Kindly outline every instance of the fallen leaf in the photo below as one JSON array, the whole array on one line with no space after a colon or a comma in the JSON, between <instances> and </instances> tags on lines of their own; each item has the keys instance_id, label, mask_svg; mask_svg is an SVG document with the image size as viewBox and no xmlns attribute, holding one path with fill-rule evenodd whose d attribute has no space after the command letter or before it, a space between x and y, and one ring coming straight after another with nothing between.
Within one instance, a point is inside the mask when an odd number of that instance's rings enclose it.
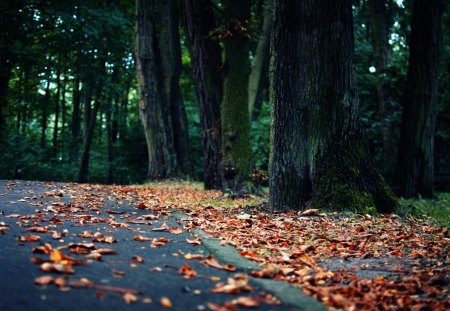
<instances>
[{"instance_id":1,"label":"fallen leaf","mask_svg":"<svg viewBox=\"0 0 450 311\"><path fill-rule=\"evenodd\" d=\"M232 300L232 303L236 305L239 305L243 307L250 308L255 308L259 306L259 298L257 297L253 297L243 296Z\"/></svg>"},{"instance_id":2,"label":"fallen leaf","mask_svg":"<svg viewBox=\"0 0 450 311\"><path fill-rule=\"evenodd\" d=\"M304 216L309 216L318 214L320 210L318 209L307 209L307 210L300 212L299 215Z\"/></svg>"},{"instance_id":3,"label":"fallen leaf","mask_svg":"<svg viewBox=\"0 0 450 311\"><path fill-rule=\"evenodd\" d=\"M162 297L160 300L161 305L166 308L171 308L172 306L172 304L169 298L165 297Z\"/></svg>"},{"instance_id":4,"label":"fallen leaf","mask_svg":"<svg viewBox=\"0 0 450 311\"><path fill-rule=\"evenodd\" d=\"M212 311L237 311L237 308L231 302L227 302L223 305L221 305L213 303L207 303L208 308Z\"/></svg>"},{"instance_id":5,"label":"fallen leaf","mask_svg":"<svg viewBox=\"0 0 450 311\"><path fill-rule=\"evenodd\" d=\"M44 262L46 263L41 264L40 269L45 272L54 272L68 274L72 274L75 272L71 265L65 265L58 263L54 263Z\"/></svg>"},{"instance_id":6,"label":"fallen leaf","mask_svg":"<svg viewBox=\"0 0 450 311\"><path fill-rule=\"evenodd\" d=\"M171 227L169 230L170 233L177 235L182 233L183 232L182 229L181 229L178 227Z\"/></svg>"},{"instance_id":7,"label":"fallen leaf","mask_svg":"<svg viewBox=\"0 0 450 311\"><path fill-rule=\"evenodd\" d=\"M122 297L123 297L124 301L128 304L130 304L136 302L138 299L139 298L135 295L131 293L127 292L128 293L124 293Z\"/></svg>"},{"instance_id":8,"label":"fallen leaf","mask_svg":"<svg viewBox=\"0 0 450 311\"><path fill-rule=\"evenodd\" d=\"M41 237L36 235L29 235L27 236L19 236L18 239L20 242L37 242L41 240Z\"/></svg>"},{"instance_id":9,"label":"fallen leaf","mask_svg":"<svg viewBox=\"0 0 450 311\"><path fill-rule=\"evenodd\" d=\"M192 245L201 245L202 243L202 239L203 238L199 237L193 240L187 239L186 240L187 242Z\"/></svg>"},{"instance_id":10,"label":"fallen leaf","mask_svg":"<svg viewBox=\"0 0 450 311\"><path fill-rule=\"evenodd\" d=\"M215 258L211 256L209 256L201 263L203 263L214 268L220 269L232 272L236 270L235 266L231 265L223 265L219 264Z\"/></svg>"},{"instance_id":11,"label":"fallen leaf","mask_svg":"<svg viewBox=\"0 0 450 311\"><path fill-rule=\"evenodd\" d=\"M167 225L165 221L161 226L162 227L154 228L153 227L152 231L168 231L170 229L168 225Z\"/></svg>"},{"instance_id":12,"label":"fallen leaf","mask_svg":"<svg viewBox=\"0 0 450 311\"><path fill-rule=\"evenodd\" d=\"M47 285L53 282L54 280L52 276L45 275L47 276L42 276L38 277L34 280L35 284L40 285Z\"/></svg>"},{"instance_id":13,"label":"fallen leaf","mask_svg":"<svg viewBox=\"0 0 450 311\"><path fill-rule=\"evenodd\" d=\"M197 272L191 267L185 263L183 263L183 265L179 268L178 273L184 276L185 279L190 279L196 276L197 274Z\"/></svg>"},{"instance_id":14,"label":"fallen leaf","mask_svg":"<svg viewBox=\"0 0 450 311\"><path fill-rule=\"evenodd\" d=\"M154 238L152 241L152 243L150 245L151 248L154 248L163 246L170 241L166 238Z\"/></svg>"},{"instance_id":15,"label":"fallen leaf","mask_svg":"<svg viewBox=\"0 0 450 311\"><path fill-rule=\"evenodd\" d=\"M144 263L144 259L142 257L138 256L133 256L132 259L139 263Z\"/></svg>"},{"instance_id":16,"label":"fallen leaf","mask_svg":"<svg viewBox=\"0 0 450 311\"><path fill-rule=\"evenodd\" d=\"M189 253L184 255L184 258L188 260L195 260L202 259L205 257L201 254L193 254Z\"/></svg>"},{"instance_id":17,"label":"fallen leaf","mask_svg":"<svg viewBox=\"0 0 450 311\"><path fill-rule=\"evenodd\" d=\"M136 236L135 237L134 235L133 240L141 242L149 241L153 239L151 238L146 237L139 235Z\"/></svg>"}]
</instances>

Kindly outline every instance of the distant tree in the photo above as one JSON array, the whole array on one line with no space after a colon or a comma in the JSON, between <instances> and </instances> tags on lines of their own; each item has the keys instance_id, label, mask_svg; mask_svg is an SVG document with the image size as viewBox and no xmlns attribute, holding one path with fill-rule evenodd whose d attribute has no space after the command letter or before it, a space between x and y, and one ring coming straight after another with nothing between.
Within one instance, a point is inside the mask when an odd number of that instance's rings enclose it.
<instances>
[{"instance_id":1,"label":"distant tree","mask_svg":"<svg viewBox=\"0 0 450 311\"><path fill-rule=\"evenodd\" d=\"M385 168L392 167L395 160L394 149L394 129L392 119L393 110L389 100L388 82L387 78L388 74L388 69L392 62L391 49L389 42L390 36L391 14L390 10L392 5L392 0L367 0L370 36L376 71L377 83L378 108L379 112L383 142L383 155Z\"/></svg>"},{"instance_id":2,"label":"distant tree","mask_svg":"<svg viewBox=\"0 0 450 311\"><path fill-rule=\"evenodd\" d=\"M156 23L157 17L156 6L157 0L136 0L137 31L136 34L136 63L139 86L139 108L141 119L143 125L147 143L148 155L148 170L147 179L154 179L163 178L170 175L172 167L171 168L170 152L168 148L167 139L163 115L163 107L165 103L162 80L161 63L158 44Z\"/></svg>"},{"instance_id":3,"label":"distant tree","mask_svg":"<svg viewBox=\"0 0 450 311\"><path fill-rule=\"evenodd\" d=\"M211 39L210 33L217 28L212 5L211 0L183 0L183 9L186 33L188 40L193 75L193 79L200 110L200 123L202 134L202 140L204 163L204 173L203 177L206 189L222 189L222 184L220 168L221 158L221 137L220 106L222 99L223 77L221 69L222 64L221 57L221 49L218 42Z\"/></svg>"},{"instance_id":4,"label":"distant tree","mask_svg":"<svg viewBox=\"0 0 450 311\"><path fill-rule=\"evenodd\" d=\"M248 107L248 85L251 69L249 57L249 41L250 37L248 26L250 16L251 0L238 1L232 0L223 0L224 8L225 27L219 30L217 37L223 41L225 58L224 63L224 78L223 95L221 107L222 141L222 168L223 186L225 190L230 189L234 191L238 191L243 190L250 178L251 164L250 127Z\"/></svg>"},{"instance_id":5,"label":"distant tree","mask_svg":"<svg viewBox=\"0 0 450 311\"><path fill-rule=\"evenodd\" d=\"M406 197L414 197L418 195L426 197L433 197L433 171L434 139L436 119L439 54L441 39L441 19L443 11L443 2L439 0L415 0L413 4L413 15L411 25L410 54L407 81L403 102L403 113L396 172L396 178L397 194Z\"/></svg>"},{"instance_id":6,"label":"distant tree","mask_svg":"<svg viewBox=\"0 0 450 311\"><path fill-rule=\"evenodd\" d=\"M301 1L277 0L275 4L271 49L271 95L273 103L273 117L270 185L270 205L273 210L302 209L310 207L338 210L348 209L366 212L390 212L395 205L395 199L381 176L374 170L371 158L367 151L358 110L358 99L353 67L354 48L352 6L352 0Z\"/></svg>"},{"instance_id":7,"label":"distant tree","mask_svg":"<svg viewBox=\"0 0 450 311\"><path fill-rule=\"evenodd\" d=\"M163 77L164 94L167 108L164 113L166 117L166 123L171 126L166 126L166 130L169 130L168 136L173 139L174 154L179 171L183 174L188 175L193 175L193 170L190 155L188 128L186 113L180 87L181 63L181 52L179 30L179 8L180 4L179 0L168 0L160 2L160 39L161 61Z\"/></svg>"}]
</instances>

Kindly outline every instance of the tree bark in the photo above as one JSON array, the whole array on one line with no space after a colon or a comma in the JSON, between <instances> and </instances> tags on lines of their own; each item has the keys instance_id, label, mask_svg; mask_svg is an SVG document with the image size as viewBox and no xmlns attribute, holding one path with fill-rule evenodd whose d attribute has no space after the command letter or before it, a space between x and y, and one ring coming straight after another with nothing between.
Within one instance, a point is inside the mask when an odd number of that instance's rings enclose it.
<instances>
[{"instance_id":1,"label":"tree bark","mask_svg":"<svg viewBox=\"0 0 450 311\"><path fill-rule=\"evenodd\" d=\"M391 120L393 111L389 103L388 88L388 82L385 77L387 70L392 62L391 57L391 49L388 41L390 36L389 28L391 21L389 9L392 4L390 0L369 0L368 3L370 32L373 55L376 63L377 91L381 127L383 142L383 147L384 167L388 170L392 167L395 161L394 148L394 127Z\"/></svg>"},{"instance_id":2,"label":"tree bark","mask_svg":"<svg viewBox=\"0 0 450 311\"><path fill-rule=\"evenodd\" d=\"M46 147L46 136L48 124L48 115L49 111L48 110L50 99L50 83L51 73L50 68L48 74L47 79L47 83L45 93L42 104L41 128L41 141L40 145L42 149Z\"/></svg>"},{"instance_id":3,"label":"tree bark","mask_svg":"<svg viewBox=\"0 0 450 311\"><path fill-rule=\"evenodd\" d=\"M156 29L155 28L156 14L155 10L156 0L136 0L137 31L136 36L136 63L140 97L139 106L140 116L144 129L146 138L148 154L148 179L156 179L168 177L172 171L164 121L162 111L164 104L164 95L162 91L161 63L159 54Z\"/></svg>"},{"instance_id":4,"label":"tree bark","mask_svg":"<svg viewBox=\"0 0 450 311\"><path fill-rule=\"evenodd\" d=\"M107 142L107 160L108 164L107 181L108 184L112 184L114 182L113 167L114 156L113 145L113 120L112 116L113 110L112 99L111 96L108 100L107 108L106 113L106 120Z\"/></svg>"},{"instance_id":5,"label":"tree bark","mask_svg":"<svg viewBox=\"0 0 450 311\"><path fill-rule=\"evenodd\" d=\"M222 99L223 77L221 70L221 49L218 42L211 40L209 33L216 28L216 24L213 12L212 4L210 0L184 0L183 5L186 33L188 40L191 58L191 64L193 72L193 79L200 110L200 120L202 132L202 138L204 169L203 177L205 186L205 189L221 189L222 185L220 167L221 159L221 135L220 106Z\"/></svg>"},{"instance_id":6,"label":"tree bark","mask_svg":"<svg viewBox=\"0 0 450 311\"><path fill-rule=\"evenodd\" d=\"M61 84L61 73L60 68L58 68L57 71L57 79L56 83L57 85L57 89L55 101L54 105L55 121L53 130L52 151L53 157L57 157L58 145L58 130L59 122L60 106ZM60 64L57 66L60 67Z\"/></svg>"},{"instance_id":7,"label":"tree bark","mask_svg":"<svg viewBox=\"0 0 450 311\"><path fill-rule=\"evenodd\" d=\"M397 194L406 197L414 197L420 195L424 197L433 197L433 171L434 138L436 119L439 53L440 47L441 18L443 11L443 2L439 0L415 0L413 4L413 14L411 28L410 50L409 63L406 87L403 102L403 113L396 171Z\"/></svg>"},{"instance_id":8,"label":"tree bark","mask_svg":"<svg viewBox=\"0 0 450 311\"><path fill-rule=\"evenodd\" d=\"M7 105L7 95L9 80L10 80L12 65L11 67L10 59L2 55L0 69L0 138L2 138L5 127L5 113Z\"/></svg>"},{"instance_id":9,"label":"tree bark","mask_svg":"<svg viewBox=\"0 0 450 311\"><path fill-rule=\"evenodd\" d=\"M270 188L270 205L273 210L302 209L310 207L337 210L351 210L363 212L390 212L395 205L395 199L382 178L374 169L364 139L358 109L358 100L353 65L353 24L351 0L302 1L276 0L275 5L273 30L272 35L271 93L273 105L272 110L273 121L272 136Z\"/></svg>"},{"instance_id":10,"label":"tree bark","mask_svg":"<svg viewBox=\"0 0 450 311\"><path fill-rule=\"evenodd\" d=\"M252 69L249 77L248 98L249 119L251 123L253 115L255 104L260 90L261 80L262 75L264 70L267 70L267 59L269 55L270 39L270 35L272 27L272 21L273 17L272 10L272 0L267 1L269 7L268 7L265 15L263 20L263 24L252 64Z\"/></svg>"},{"instance_id":11,"label":"tree bark","mask_svg":"<svg viewBox=\"0 0 450 311\"><path fill-rule=\"evenodd\" d=\"M87 85L86 90L87 93L85 97L84 110L84 126L83 149L82 155L81 157L80 168L78 173L77 182L84 183L88 181L88 177L90 156L90 152L97 114L100 106L103 87L102 85L97 85L94 103L94 105L92 108L92 85Z\"/></svg>"},{"instance_id":12,"label":"tree bark","mask_svg":"<svg viewBox=\"0 0 450 311\"><path fill-rule=\"evenodd\" d=\"M72 99L73 107L71 125L71 144L69 158L69 162L72 163L78 160L78 150L80 143L80 131L81 119L80 115L81 113L80 109L81 105L80 82L80 79L77 72L75 76L73 84L73 94Z\"/></svg>"},{"instance_id":13,"label":"tree bark","mask_svg":"<svg viewBox=\"0 0 450 311\"><path fill-rule=\"evenodd\" d=\"M189 141L187 118L179 83L181 72L181 53L179 31L179 15L178 17L179 4L179 0L169 0L161 2L161 10L160 14L161 18L160 41L164 91L166 104L170 107L167 112L168 120L166 120L171 126L165 126L173 131L170 134L173 139L173 145L175 153L177 166L181 173L187 175L192 175L193 171L190 158Z\"/></svg>"},{"instance_id":14,"label":"tree bark","mask_svg":"<svg viewBox=\"0 0 450 311\"><path fill-rule=\"evenodd\" d=\"M226 22L228 23L224 40L225 54L225 71L222 103L221 108L222 138L222 151L223 155L222 164L222 168L223 188L239 192L245 187L245 183L250 180L251 164L250 127L248 108L248 81L251 68L248 53L249 44L248 23L250 16L251 0L242 1L228 0L224 1Z\"/></svg>"}]
</instances>

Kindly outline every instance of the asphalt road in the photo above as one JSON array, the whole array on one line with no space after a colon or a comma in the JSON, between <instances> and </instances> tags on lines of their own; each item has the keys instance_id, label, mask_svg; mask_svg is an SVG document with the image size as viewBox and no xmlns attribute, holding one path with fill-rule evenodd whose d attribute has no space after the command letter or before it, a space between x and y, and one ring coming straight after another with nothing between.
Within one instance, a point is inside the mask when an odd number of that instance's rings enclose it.
<instances>
[{"instance_id":1,"label":"asphalt road","mask_svg":"<svg viewBox=\"0 0 450 311\"><path fill-rule=\"evenodd\" d=\"M172 305L171 310L209 310L207 303L222 304L242 296L257 296L268 292L250 279L249 285L255 289L251 292L234 295L211 292L216 284L222 282L242 271L230 272L204 265L200 260L186 260L184 255L189 253L209 256L210 250L203 245L191 245L185 240L196 238L184 230L181 234L175 234L165 231L151 231L165 223L170 227L182 227L176 218L169 215L163 216L149 224L133 224L128 221L152 212L136 208L137 202L124 200L102 190L97 189L75 190L80 186L54 183L44 183L20 181L0 181L0 223L4 223L10 228L0 237L0 310L99 310L169 310L160 303L161 297L167 297ZM118 241L112 244L95 242L97 248L111 248L118 252L114 255L103 255L101 261L93 260L85 264L73 266L76 273L68 275L40 271L39 265L31 262L30 257L48 259L50 255L32 253L33 248L49 242L53 248L62 247L60 251L77 259L83 259L84 255L68 253L68 243L91 243L93 238L82 238L75 235L85 231L98 232L104 235L112 236ZM78 288L63 286L62 289L53 284L42 286L34 284L34 279L43 275L64 276L66 283L85 277L98 286L97 288L85 287ZM166 238L170 240L165 246L150 248L151 241L139 242L133 239L137 234L149 238ZM34 226L49 227L49 231L55 230L60 233L67 229L68 234L58 239L52 238L52 233L38 233L25 231ZM123 294L115 290L108 290L109 287L136 290L137 301L129 304L124 301ZM186 280L177 270L186 262L197 272L197 276ZM274 305L261 303L257 310L284 310L297 309L288 304ZM19 242L19 236L40 235L41 240L37 242ZM56 214L51 211L61 206L73 209L73 213L63 212ZM111 225L110 221L126 224L126 227ZM144 262L140 263L133 260L133 256L140 256ZM63 196L47 196L52 191ZM55 215L61 221L49 220ZM79 222L83 216L87 221ZM237 310L244 309L238 305ZM100 222L92 221L99 218Z\"/></svg>"}]
</instances>

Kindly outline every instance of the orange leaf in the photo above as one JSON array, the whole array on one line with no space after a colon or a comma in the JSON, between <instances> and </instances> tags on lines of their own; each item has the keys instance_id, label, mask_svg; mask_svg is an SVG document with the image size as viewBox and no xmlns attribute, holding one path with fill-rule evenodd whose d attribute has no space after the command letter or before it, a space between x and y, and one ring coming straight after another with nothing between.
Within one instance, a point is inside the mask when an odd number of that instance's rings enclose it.
<instances>
[{"instance_id":1,"label":"orange leaf","mask_svg":"<svg viewBox=\"0 0 450 311\"><path fill-rule=\"evenodd\" d=\"M178 227L171 227L169 230L170 233L175 234L177 235L182 233L183 231Z\"/></svg>"},{"instance_id":2,"label":"orange leaf","mask_svg":"<svg viewBox=\"0 0 450 311\"><path fill-rule=\"evenodd\" d=\"M187 239L185 240L192 245L201 245L202 243L202 239L203 238L199 237L198 238L193 240Z\"/></svg>"},{"instance_id":3,"label":"orange leaf","mask_svg":"<svg viewBox=\"0 0 450 311\"><path fill-rule=\"evenodd\" d=\"M243 307L250 308L254 308L259 306L259 298L257 297L244 297L244 296L233 300L232 303L235 304L239 305Z\"/></svg>"},{"instance_id":4,"label":"orange leaf","mask_svg":"<svg viewBox=\"0 0 450 311\"><path fill-rule=\"evenodd\" d=\"M144 263L144 259L142 257L138 256L133 256L132 259L139 263Z\"/></svg>"},{"instance_id":5,"label":"orange leaf","mask_svg":"<svg viewBox=\"0 0 450 311\"><path fill-rule=\"evenodd\" d=\"M162 227L154 228L153 227L152 231L168 231L170 229L168 225L167 225L165 221L161 226Z\"/></svg>"},{"instance_id":6,"label":"orange leaf","mask_svg":"<svg viewBox=\"0 0 450 311\"><path fill-rule=\"evenodd\" d=\"M34 280L35 284L40 285L47 285L53 282L54 280L52 276L41 276L39 277L38 277Z\"/></svg>"},{"instance_id":7,"label":"orange leaf","mask_svg":"<svg viewBox=\"0 0 450 311\"><path fill-rule=\"evenodd\" d=\"M180 267L178 271L179 273L180 274L184 276L184 278L189 279L195 277L197 274L197 272L191 267L185 263L183 263L182 267Z\"/></svg>"},{"instance_id":8,"label":"orange leaf","mask_svg":"<svg viewBox=\"0 0 450 311\"><path fill-rule=\"evenodd\" d=\"M166 308L171 308L172 306L172 304L169 298L165 297L162 297L160 300L161 305Z\"/></svg>"},{"instance_id":9,"label":"orange leaf","mask_svg":"<svg viewBox=\"0 0 450 311\"><path fill-rule=\"evenodd\" d=\"M136 236L135 237L134 235L133 240L141 242L149 241L153 239L151 238L146 237L139 235Z\"/></svg>"}]
</instances>

